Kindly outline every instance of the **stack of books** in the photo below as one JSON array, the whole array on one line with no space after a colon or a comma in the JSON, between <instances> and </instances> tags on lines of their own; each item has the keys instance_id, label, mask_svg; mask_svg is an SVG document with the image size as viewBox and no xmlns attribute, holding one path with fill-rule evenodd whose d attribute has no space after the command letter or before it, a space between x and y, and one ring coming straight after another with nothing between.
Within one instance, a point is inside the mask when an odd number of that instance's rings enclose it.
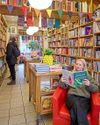
<instances>
[{"instance_id":1,"label":"stack of books","mask_svg":"<svg viewBox=\"0 0 100 125\"><path fill-rule=\"evenodd\" d=\"M36 63L38 64L34 64L34 67L37 73L46 73L50 72L50 68L49 65L42 63Z\"/></svg>"}]
</instances>

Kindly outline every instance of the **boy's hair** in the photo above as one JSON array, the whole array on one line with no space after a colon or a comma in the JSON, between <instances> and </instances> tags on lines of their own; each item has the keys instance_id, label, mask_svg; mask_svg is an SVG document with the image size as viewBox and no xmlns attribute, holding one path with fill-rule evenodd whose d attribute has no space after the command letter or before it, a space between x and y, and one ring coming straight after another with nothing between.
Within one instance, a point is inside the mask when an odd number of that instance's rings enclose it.
<instances>
[{"instance_id":1,"label":"boy's hair","mask_svg":"<svg viewBox=\"0 0 100 125\"><path fill-rule=\"evenodd\" d=\"M87 64L85 60L86 59L77 59L76 62L79 61L81 61L82 62L84 66L84 70L87 70Z\"/></svg>"}]
</instances>

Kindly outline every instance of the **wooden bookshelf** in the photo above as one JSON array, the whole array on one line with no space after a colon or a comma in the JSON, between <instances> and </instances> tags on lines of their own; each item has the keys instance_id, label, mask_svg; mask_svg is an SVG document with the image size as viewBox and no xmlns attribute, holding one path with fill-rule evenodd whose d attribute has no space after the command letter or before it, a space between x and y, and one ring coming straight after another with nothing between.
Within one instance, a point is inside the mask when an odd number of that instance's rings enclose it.
<instances>
[{"instance_id":1,"label":"wooden bookshelf","mask_svg":"<svg viewBox=\"0 0 100 125\"><path fill-rule=\"evenodd\" d=\"M6 66L6 60L5 57L6 59L5 55L6 45L7 40L6 42L7 38L7 25L3 16L1 14L0 16L0 81L1 79L0 86L2 84L3 78L5 72L7 67Z\"/></svg>"},{"instance_id":2,"label":"wooden bookshelf","mask_svg":"<svg viewBox=\"0 0 100 125\"><path fill-rule=\"evenodd\" d=\"M64 24L68 24L63 27L63 30L66 26L67 31L67 35L65 36L60 35L65 33L61 30L62 28L62 27L59 29L50 29L48 33L49 38L48 39L49 43L49 47L53 49L54 50L54 54L53 55L56 62L58 62L66 64L73 65L76 59L82 58L86 60L89 71L97 80L99 76L100 78L100 17L96 17L94 20L90 19L91 20L87 19L87 15L85 13L83 16L82 23L81 20L74 20L73 22L71 21L67 23ZM64 45L62 45L62 39L66 40L65 41ZM64 49L66 49L65 52L64 51L63 53ZM97 44L97 40L98 38L98 42ZM66 52L67 49L67 54ZM98 15L100 15L99 13Z\"/></svg>"}]
</instances>

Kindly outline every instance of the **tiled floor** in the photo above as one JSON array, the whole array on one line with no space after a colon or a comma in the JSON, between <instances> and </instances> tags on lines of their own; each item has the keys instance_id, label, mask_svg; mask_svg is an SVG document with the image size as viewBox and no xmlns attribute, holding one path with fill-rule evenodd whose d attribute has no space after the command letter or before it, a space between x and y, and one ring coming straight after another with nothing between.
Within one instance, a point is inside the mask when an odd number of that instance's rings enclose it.
<instances>
[{"instance_id":1,"label":"tiled floor","mask_svg":"<svg viewBox=\"0 0 100 125\"><path fill-rule=\"evenodd\" d=\"M7 74L1 87L0 88L0 125L36 125L37 114L35 113L33 104L31 103L33 102L29 102L28 89L28 83L25 82L24 76L24 72L23 65L19 65L16 70L16 78L17 84L15 85L10 85L8 86L7 84L10 80L7 78L9 74L7 72ZM52 125L52 116L50 115L46 116L42 116L41 119L40 124L38 125Z\"/></svg>"}]
</instances>

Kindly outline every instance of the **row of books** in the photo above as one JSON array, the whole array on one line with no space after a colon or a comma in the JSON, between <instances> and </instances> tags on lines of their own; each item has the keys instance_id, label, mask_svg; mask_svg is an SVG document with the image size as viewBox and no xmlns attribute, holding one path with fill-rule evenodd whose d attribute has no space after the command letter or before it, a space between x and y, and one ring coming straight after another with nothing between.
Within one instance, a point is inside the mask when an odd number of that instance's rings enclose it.
<instances>
[{"instance_id":1,"label":"row of books","mask_svg":"<svg viewBox=\"0 0 100 125\"><path fill-rule=\"evenodd\" d=\"M73 47L80 47L93 46L93 38L91 37L87 38L83 38L77 39L70 39L69 43L70 41L70 45L68 46Z\"/></svg>"},{"instance_id":2,"label":"row of books","mask_svg":"<svg viewBox=\"0 0 100 125\"><path fill-rule=\"evenodd\" d=\"M96 59L100 59L100 49L96 49L98 50L95 50L95 57Z\"/></svg>"},{"instance_id":3,"label":"row of books","mask_svg":"<svg viewBox=\"0 0 100 125\"><path fill-rule=\"evenodd\" d=\"M38 63L40 64L36 63L38 64L34 64L34 67L37 73L46 73L50 72L50 68L49 65L41 63L42 64Z\"/></svg>"},{"instance_id":4,"label":"row of books","mask_svg":"<svg viewBox=\"0 0 100 125\"><path fill-rule=\"evenodd\" d=\"M96 80L99 85L100 83L100 74L94 73L93 72L93 76L95 80Z\"/></svg>"},{"instance_id":5,"label":"row of books","mask_svg":"<svg viewBox=\"0 0 100 125\"><path fill-rule=\"evenodd\" d=\"M94 22L93 25L93 29L94 33L100 32L100 22Z\"/></svg>"},{"instance_id":6,"label":"row of books","mask_svg":"<svg viewBox=\"0 0 100 125\"><path fill-rule=\"evenodd\" d=\"M93 70L99 72L100 72L100 61L94 61L93 64Z\"/></svg>"},{"instance_id":7,"label":"row of books","mask_svg":"<svg viewBox=\"0 0 100 125\"><path fill-rule=\"evenodd\" d=\"M75 29L71 31L69 33L69 38L78 37L78 29Z\"/></svg>"},{"instance_id":8,"label":"row of books","mask_svg":"<svg viewBox=\"0 0 100 125\"><path fill-rule=\"evenodd\" d=\"M1 0L0 4L4 4L16 6L22 6L23 4L23 0ZM26 1L27 0L25 0L25 1Z\"/></svg>"},{"instance_id":9,"label":"row of books","mask_svg":"<svg viewBox=\"0 0 100 125\"><path fill-rule=\"evenodd\" d=\"M74 1L65 0L61 0L63 1L61 2L57 0L54 0L52 3L51 7L49 8L55 9L59 9L60 8L65 11L71 11L78 12L76 11L83 12L89 12L89 7L87 3L88 2L79 2L81 1L78 2L74 0Z\"/></svg>"},{"instance_id":10,"label":"row of books","mask_svg":"<svg viewBox=\"0 0 100 125\"><path fill-rule=\"evenodd\" d=\"M52 47L59 47L64 45L68 46L68 42L70 42L66 40L62 40L60 41L59 39L58 41L54 41L49 43L49 46Z\"/></svg>"},{"instance_id":11,"label":"row of books","mask_svg":"<svg viewBox=\"0 0 100 125\"><path fill-rule=\"evenodd\" d=\"M88 13L87 15L83 16L81 20L80 21L80 25L83 25L88 23L92 21L93 19L89 17Z\"/></svg>"},{"instance_id":12,"label":"row of books","mask_svg":"<svg viewBox=\"0 0 100 125\"><path fill-rule=\"evenodd\" d=\"M65 11L70 11L77 12L75 11L84 12L89 12L89 7L87 3L88 2L82 2L72 1L66 0L62 0L62 2L61 2L57 0L53 0L52 4L49 8L58 10L59 8ZM1 4L8 4L16 6L22 6L23 4L24 1L26 4L28 3L26 2L27 0L22 1L24 0L1 0Z\"/></svg>"},{"instance_id":13,"label":"row of books","mask_svg":"<svg viewBox=\"0 0 100 125\"><path fill-rule=\"evenodd\" d=\"M79 29L80 33L79 31L79 36L90 35L93 33L93 29L92 26L85 26L87 27L82 27Z\"/></svg>"},{"instance_id":14,"label":"row of books","mask_svg":"<svg viewBox=\"0 0 100 125\"><path fill-rule=\"evenodd\" d=\"M94 38L94 45L96 46L100 46L100 35L96 35Z\"/></svg>"},{"instance_id":15,"label":"row of books","mask_svg":"<svg viewBox=\"0 0 100 125\"><path fill-rule=\"evenodd\" d=\"M64 64L69 64L68 61L69 60L68 57L64 56L60 56L56 55L54 58L56 62L58 62Z\"/></svg>"},{"instance_id":16,"label":"row of books","mask_svg":"<svg viewBox=\"0 0 100 125\"><path fill-rule=\"evenodd\" d=\"M54 51L55 54L61 54L68 55L68 48L67 47L65 48L55 48Z\"/></svg>"},{"instance_id":17,"label":"row of books","mask_svg":"<svg viewBox=\"0 0 100 125\"><path fill-rule=\"evenodd\" d=\"M93 57L93 50L90 48L78 48L80 49L74 48L70 48L69 51L70 55L73 56L80 56L89 57Z\"/></svg>"}]
</instances>

